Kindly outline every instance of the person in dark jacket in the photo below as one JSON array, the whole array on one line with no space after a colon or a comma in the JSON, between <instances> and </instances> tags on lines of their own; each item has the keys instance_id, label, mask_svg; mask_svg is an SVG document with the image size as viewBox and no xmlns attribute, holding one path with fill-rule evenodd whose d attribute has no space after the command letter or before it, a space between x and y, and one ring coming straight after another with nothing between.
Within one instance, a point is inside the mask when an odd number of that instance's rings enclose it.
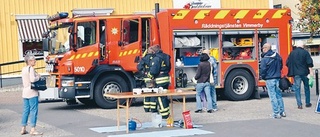
<instances>
[{"instance_id":1,"label":"person in dark jacket","mask_svg":"<svg viewBox=\"0 0 320 137\"><path fill-rule=\"evenodd\" d=\"M275 118L279 118L284 117L286 116L284 108L284 105L280 89L279 88L279 81L281 77L281 71L283 66L282 63L282 59L279 54L271 50L271 44L267 43L263 45L263 52L261 62L260 75L262 79L266 81L266 85L271 103L273 111L272 117Z\"/></svg>"},{"instance_id":2,"label":"person in dark jacket","mask_svg":"<svg viewBox=\"0 0 320 137\"><path fill-rule=\"evenodd\" d=\"M212 84L210 80L211 90L211 94L213 109L213 111L218 111L217 104L217 99L215 86L216 86L218 82L216 81L218 80L217 77L218 70L217 67L218 69L217 64L217 60L212 56L210 56L210 50L203 50L203 53L206 53L209 57L211 59L207 60L210 62L212 70L210 71L212 71L213 81L214 81Z\"/></svg>"},{"instance_id":3,"label":"person in dark jacket","mask_svg":"<svg viewBox=\"0 0 320 137\"><path fill-rule=\"evenodd\" d=\"M197 111L196 109L195 113L201 113L202 111L201 96L201 92L205 92L207 99L207 112L210 113L214 112L213 109L211 94L210 75L212 73L211 70L211 65L209 61L207 61L211 58L205 53L202 53L200 56L200 62L198 65L198 66L195 77L193 77L197 80L196 89L196 97Z\"/></svg>"},{"instance_id":4,"label":"person in dark jacket","mask_svg":"<svg viewBox=\"0 0 320 137\"><path fill-rule=\"evenodd\" d=\"M290 54L286 62L286 66L288 67L288 76L290 77L294 77L294 83L292 89L295 93L296 101L297 101L298 109L302 109L301 95L300 90L301 86L301 82L302 80L304 85L305 99L306 107L311 107L312 105L310 102L310 92L308 75L309 73L311 77L313 77L313 73L312 69L313 65L313 61L308 51L304 50L304 43L300 40L299 42L298 40L296 47Z\"/></svg>"}]
</instances>

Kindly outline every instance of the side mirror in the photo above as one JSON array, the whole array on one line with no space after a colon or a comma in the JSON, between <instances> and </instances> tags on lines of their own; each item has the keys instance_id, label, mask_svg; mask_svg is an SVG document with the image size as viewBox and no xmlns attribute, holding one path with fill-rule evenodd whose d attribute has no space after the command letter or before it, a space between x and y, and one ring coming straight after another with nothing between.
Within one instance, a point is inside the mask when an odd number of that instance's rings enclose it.
<instances>
[{"instance_id":1,"label":"side mirror","mask_svg":"<svg viewBox=\"0 0 320 137\"><path fill-rule=\"evenodd\" d=\"M44 38L42 41L42 45L43 51L49 51L49 38Z\"/></svg>"},{"instance_id":2,"label":"side mirror","mask_svg":"<svg viewBox=\"0 0 320 137\"><path fill-rule=\"evenodd\" d=\"M135 63L139 63L140 61L140 56L136 56L134 60Z\"/></svg>"},{"instance_id":3,"label":"side mirror","mask_svg":"<svg viewBox=\"0 0 320 137\"><path fill-rule=\"evenodd\" d=\"M69 38L69 43L70 49L71 47L74 51L76 48L76 44L74 42L74 33L70 33Z\"/></svg>"},{"instance_id":4,"label":"side mirror","mask_svg":"<svg viewBox=\"0 0 320 137\"><path fill-rule=\"evenodd\" d=\"M73 32L74 34L74 26L70 26L68 29L68 33L72 34Z\"/></svg>"},{"instance_id":5,"label":"side mirror","mask_svg":"<svg viewBox=\"0 0 320 137\"><path fill-rule=\"evenodd\" d=\"M125 44L121 41L118 41L118 46L123 46Z\"/></svg>"}]
</instances>

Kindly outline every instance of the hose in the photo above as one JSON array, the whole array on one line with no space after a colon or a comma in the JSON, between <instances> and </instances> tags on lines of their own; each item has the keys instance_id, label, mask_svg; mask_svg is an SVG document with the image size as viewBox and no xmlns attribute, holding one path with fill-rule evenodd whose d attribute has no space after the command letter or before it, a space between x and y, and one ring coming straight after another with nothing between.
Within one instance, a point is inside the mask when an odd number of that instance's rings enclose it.
<instances>
[{"instance_id":1,"label":"hose","mask_svg":"<svg viewBox=\"0 0 320 137\"><path fill-rule=\"evenodd\" d=\"M142 127L142 125L141 121L136 118L132 118L132 120L136 121L138 124L136 125L140 124L140 126L138 127L137 125L137 128L140 128Z\"/></svg>"}]
</instances>

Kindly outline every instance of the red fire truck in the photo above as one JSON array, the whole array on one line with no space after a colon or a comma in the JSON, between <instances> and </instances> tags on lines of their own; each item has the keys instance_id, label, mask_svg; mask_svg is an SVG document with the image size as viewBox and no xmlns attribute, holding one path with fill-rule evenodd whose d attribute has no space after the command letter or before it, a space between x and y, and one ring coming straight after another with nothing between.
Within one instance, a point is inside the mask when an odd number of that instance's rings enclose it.
<instances>
[{"instance_id":1,"label":"red fire truck","mask_svg":"<svg viewBox=\"0 0 320 137\"><path fill-rule=\"evenodd\" d=\"M50 28L43 41L44 51L49 52L45 59L47 64L46 68L50 75L48 85L58 97L68 100L76 99L85 104L95 103L102 108L112 108L116 106L116 101L111 98L105 98L102 94L109 93L130 92L135 88L139 88L141 80L135 76L137 69L137 64L149 46L159 44L164 52L170 55L172 67L170 73L171 83L169 88L174 89L183 88L194 89L195 84L190 80L194 77L199 61L199 55L203 49L208 49L218 62L218 79L216 88L221 90L229 100L245 100L253 96L257 89L265 84L259 77L259 63L263 44L267 42L272 44L272 49L280 53L284 62L291 50L291 9L165 9L155 14L127 15L74 15L69 18L67 13L59 13L49 18ZM287 73L287 68L283 68L283 73Z\"/></svg>"}]
</instances>

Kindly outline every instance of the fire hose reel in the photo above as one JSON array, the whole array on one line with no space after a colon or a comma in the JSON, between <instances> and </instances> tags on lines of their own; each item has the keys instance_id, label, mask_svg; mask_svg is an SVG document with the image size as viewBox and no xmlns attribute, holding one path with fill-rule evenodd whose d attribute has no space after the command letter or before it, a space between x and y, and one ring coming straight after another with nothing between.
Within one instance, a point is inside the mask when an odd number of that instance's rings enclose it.
<instances>
[{"instance_id":1,"label":"fire hose reel","mask_svg":"<svg viewBox=\"0 0 320 137\"><path fill-rule=\"evenodd\" d=\"M187 80L188 82L187 76L183 71L183 69L177 69L176 72L176 87L179 88L183 88L187 86Z\"/></svg>"}]
</instances>

